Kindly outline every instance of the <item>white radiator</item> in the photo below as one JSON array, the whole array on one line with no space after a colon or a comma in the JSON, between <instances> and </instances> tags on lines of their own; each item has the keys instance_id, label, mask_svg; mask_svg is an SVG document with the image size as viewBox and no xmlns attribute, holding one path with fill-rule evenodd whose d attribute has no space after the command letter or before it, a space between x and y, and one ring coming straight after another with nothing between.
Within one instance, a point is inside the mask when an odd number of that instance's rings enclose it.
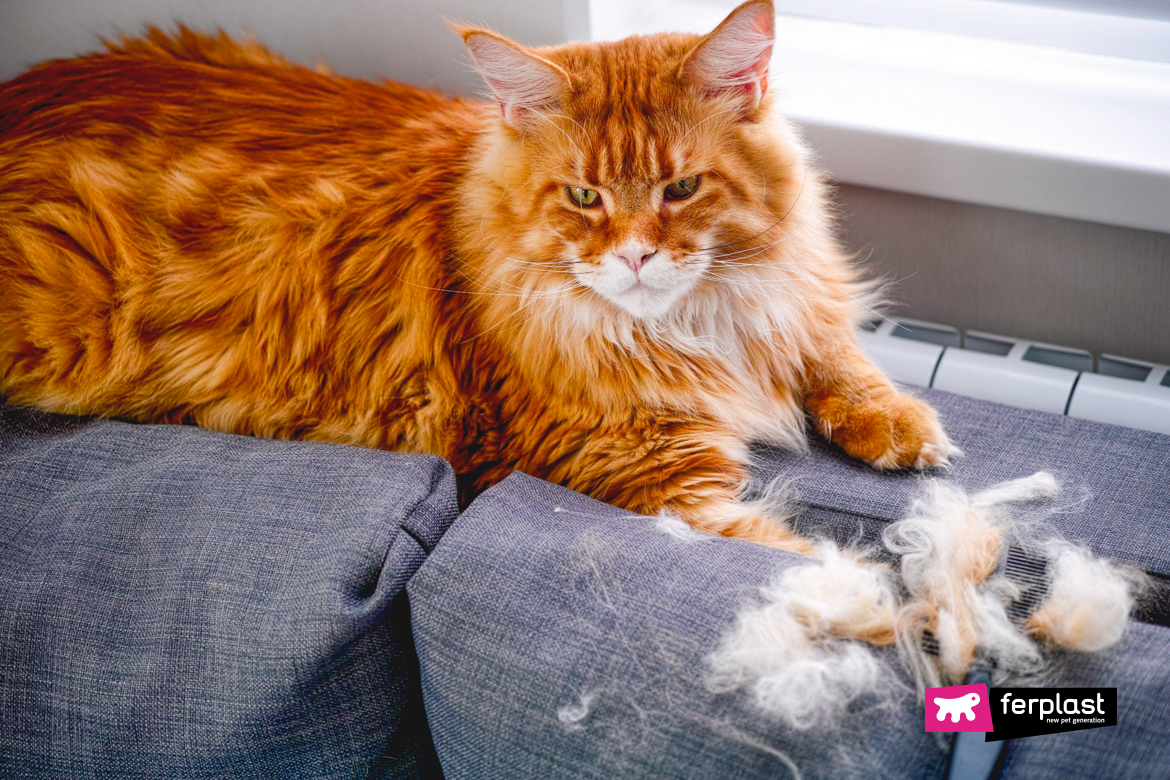
<instances>
[{"instance_id":1,"label":"white radiator","mask_svg":"<svg viewBox=\"0 0 1170 780\"><path fill-rule=\"evenodd\" d=\"M932 387L989 401L1158 432L1170 435L1170 367L1103 354L1094 366L1093 355L1081 350L974 331L963 333L949 326L901 318L872 324L859 333L860 346L895 380L909 384Z\"/></svg>"}]
</instances>

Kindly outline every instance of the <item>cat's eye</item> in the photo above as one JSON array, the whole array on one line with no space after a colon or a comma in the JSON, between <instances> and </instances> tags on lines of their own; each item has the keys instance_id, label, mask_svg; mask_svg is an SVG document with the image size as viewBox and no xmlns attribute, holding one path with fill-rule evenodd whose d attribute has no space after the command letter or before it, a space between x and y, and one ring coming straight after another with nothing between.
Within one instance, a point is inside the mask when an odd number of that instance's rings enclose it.
<instances>
[{"instance_id":1,"label":"cat's eye","mask_svg":"<svg viewBox=\"0 0 1170 780\"><path fill-rule=\"evenodd\" d=\"M665 195L668 200L679 200L687 198L694 194L699 184L700 177L696 175L670 183L665 189Z\"/></svg>"},{"instance_id":2,"label":"cat's eye","mask_svg":"<svg viewBox=\"0 0 1170 780\"><path fill-rule=\"evenodd\" d=\"M567 191L572 201L582 207L593 207L601 204L601 200L599 193L594 190L568 186Z\"/></svg>"}]
</instances>

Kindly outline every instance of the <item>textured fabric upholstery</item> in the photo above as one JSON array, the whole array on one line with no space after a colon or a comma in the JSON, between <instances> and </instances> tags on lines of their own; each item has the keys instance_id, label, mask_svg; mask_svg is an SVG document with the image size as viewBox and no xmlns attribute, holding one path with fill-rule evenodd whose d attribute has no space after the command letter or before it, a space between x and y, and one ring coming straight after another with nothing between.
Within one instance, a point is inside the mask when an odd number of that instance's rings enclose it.
<instances>
[{"instance_id":1,"label":"textured fabric upholstery","mask_svg":"<svg viewBox=\"0 0 1170 780\"><path fill-rule=\"evenodd\" d=\"M318 444L264 441L176 426L140 426L104 421L83 422L0 407L0 778L318 778L433 777L439 774L423 712L404 585L456 514L454 478L448 465L437 459Z\"/></svg>"},{"instance_id":2,"label":"textured fabric upholstery","mask_svg":"<svg viewBox=\"0 0 1170 780\"><path fill-rule=\"evenodd\" d=\"M714 650L739 606L757 599L757 589L785 567L806 562L802 557L732 540L683 542L658 530L651 519L631 515L519 474L480 497L454 525L408 585L427 710L438 753L447 779L514 780L545 778L790 778L789 760L808 778L940 778L945 767L946 750L923 730L923 714L908 693L879 708L877 700L862 700L835 730L796 732L757 713L745 693L711 694L704 686L705 657ZM1117 686L1120 718L1118 727L1029 738L1010 743L1005 778L1058 780L1161 776L1170 764L1170 729L1165 702L1170 701L1170 630L1136 622L1121 645L1099 657L1067 652L1056 657L1051 686Z\"/></svg>"},{"instance_id":3,"label":"textured fabric upholstery","mask_svg":"<svg viewBox=\"0 0 1170 780\"><path fill-rule=\"evenodd\" d=\"M517 474L481 497L457 520L408 586L428 717L447 778L723 778L790 777L793 765L807 778L939 778L948 754L923 728L923 713L908 693L882 708L876 700L861 700L835 731L794 731L757 713L745 693L711 694L704 685L705 662L741 606L758 599L758 589L786 567L808 562L800 556L723 538L687 543L660 531L651 519L635 516ZM1054 470L1065 483L1067 507L1047 521L1066 535L1090 543L1097 551L1156 569L1169 559L1170 438L989 404L940 393L928 393L966 454L946 475L972 489L1046 468ZM1048 685L1118 687L1119 726L1028 738L1010 743L1003 777L1012 780L1164 776L1170 763L1170 629L1135 621L1120 646L1100 655L1057 653ZM791 480L805 502L798 522L805 530L860 541L876 538L885 523L900 517L920 477L876 473L816 443L808 455L761 452L759 477Z\"/></svg>"}]
</instances>

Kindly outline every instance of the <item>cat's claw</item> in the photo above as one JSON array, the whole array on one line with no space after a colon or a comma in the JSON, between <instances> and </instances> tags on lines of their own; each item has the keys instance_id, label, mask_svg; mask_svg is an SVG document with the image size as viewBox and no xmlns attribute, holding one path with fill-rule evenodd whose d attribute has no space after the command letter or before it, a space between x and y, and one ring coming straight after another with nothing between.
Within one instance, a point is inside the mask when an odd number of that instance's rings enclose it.
<instances>
[{"instance_id":1,"label":"cat's claw","mask_svg":"<svg viewBox=\"0 0 1170 780\"><path fill-rule=\"evenodd\" d=\"M949 468L952 464L951 459L963 456L963 451L957 446L950 442L944 432L942 441L937 443L933 442L924 444L914 464L914 468L920 470L931 468Z\"/></svg>"}]
</instances>

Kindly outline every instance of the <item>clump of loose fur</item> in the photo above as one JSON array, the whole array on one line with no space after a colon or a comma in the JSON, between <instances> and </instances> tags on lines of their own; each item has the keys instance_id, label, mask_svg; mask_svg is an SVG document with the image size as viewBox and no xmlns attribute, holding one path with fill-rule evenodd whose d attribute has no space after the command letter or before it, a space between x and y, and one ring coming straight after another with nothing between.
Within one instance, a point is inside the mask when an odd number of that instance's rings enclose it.
<instances>
[{"instance_id":1,"label":"clump of loose fur","mask_svg":"<svg viewBox=\"0 0 1170 780\"><path fill-rule=\"evenodd\" d=\"M1133 604L1132 590L1136 580L1123 569L1061 540L1034 540L1039 531L1007 510L1011 503L1052 499L1061 489L1052 474L1040 472L1028 477L1006 482L970 496L955 486L938 481L928 483L925 494L911 505L910 516L888 527L883 537L889 550L901 555L902 579L910 596L898 615L898 644L901 655L922 688L961 681L975 659L995 669L997 678L1026 677L1041 673L1045 662L1033 637L1074 649L1104 650L1120 640ZM1049 590L1046 602L1028 619L1026 631L1008 616L1006 606L1021 595L1019 589L1000 570L1008 533L1049 553Z\"/></svg>"},{"instance_id":2,"label":"clump of loose fur","mask_svg":"<svg viewBox=\"0 0 1170 780\"><path fill-rule=\"evenodd\" d=\"M987 613L988 602L981 598L978 589L997 569L1003 547L1000 532L987 509L973 507L966 494L958 487L939 481L927 483L925 495L912 503L908 517L886 528L883 537L888 549L901 556L902 578L910 597L898 615L898 646L920 684L939 685L936 666L946 680L957 681L969 666L979 645L978 626L992 618ZM937 642L937 663L926 652L928 634Z\"/></svg>"},{"instance_id":3,"label":"clump of loose fur","mask_svg":"<svg viewBox=\"0 0 1170 780\"><path fill-rule=\"evenodd\" d=\"M1049 545L1051 578L1047 597L1039 609L1029 617L1027 627L1030 634L1047 642L1080 651L1097 652L1112 646L1122 639L1133 606L1135 593L1142 587L1144 579L1140 572L1094 556L1087 550L1066 543L1056 542Z\"/></svg>"},{"instance_id":4,"label":"clump of loose fur","mask_svg":"<svg viewBox=\"0 0 1170 780\"><path fill-rule=\"evenodd\" d=\"M564 705L557 710L557 718L566 731L575 731L584 728L583 723L589 717L596 695L592 693L582 693L577 702Z\"/></svg>"},{"instance_id":5,"label":"clump of loose fur","mask_svg":"<svg viewBox=\"0 0 1170 780\"><path fill-rule=\"evenodd\" d=\"M865 644L845 637L856 636L878 642L889 637L896 601L884 571L841 554L834 546L826 543L820 546L821 563L788 568L770 585L761 590L764 603L744 610L718 650L709 657L708 688L717 693L746 687L760 710L798 729L831 725L857 698L882 692L892 679L889 671Z\"/></svg>"}]
</instances>

